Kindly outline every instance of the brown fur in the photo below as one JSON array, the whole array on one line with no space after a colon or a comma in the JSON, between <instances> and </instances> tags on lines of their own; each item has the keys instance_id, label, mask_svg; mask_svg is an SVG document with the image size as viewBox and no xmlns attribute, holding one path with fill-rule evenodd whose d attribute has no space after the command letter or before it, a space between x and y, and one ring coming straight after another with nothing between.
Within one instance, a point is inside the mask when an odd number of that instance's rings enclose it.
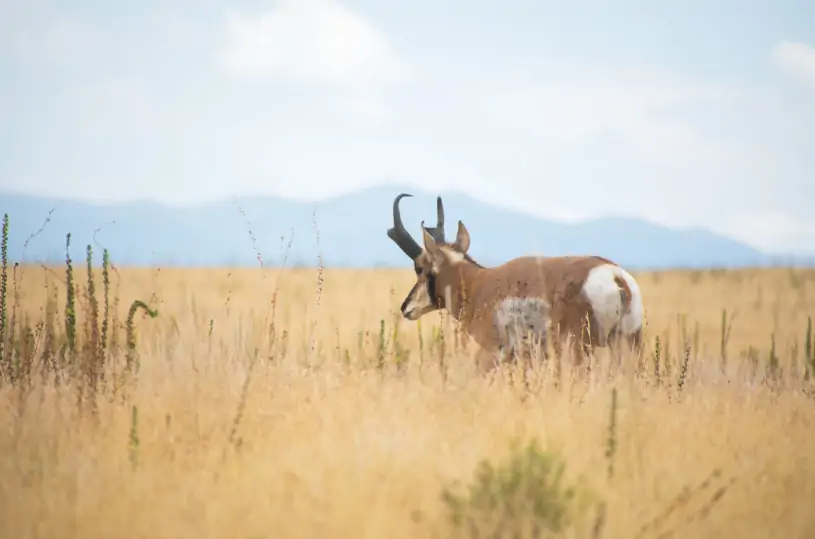
<instances>
[{"instance_id":1,"label":"brown fur","mask_svg":"<svg viewBox=\"0 0 815 539\"><path fill-rule=\"evenodd\" d=\"M592 307L580 291L590 271L600 265L614 263L600 256L521 257L492 268L480 266L467 256L460 256L461 261L451 261L450 252L466 255L459 246L461 240L454 243L437 243L425 233L425 249L414 263L417 274L417 282L403 304L404 309L413 297L424 290L432 274L435 279L433 304L427 306L416 318L439 308L446 308L483 350L482 354L496 354L502 346L494 321L494 315L497 305L506 298L541 298L549 304L553 347L558 356L563 352L562 340L571 336L573 360L578 364L599 345L606 345L606 336L599 334ZM625 298L626 309L630 305L631 292L625 281L621 279L621 293ZM450 305L444 295L448 286L450 291ZM468 234L461 223L458 235ZM589 321L588 339L586 337L586 317ZM480 357L479 363L489 362L485 357ZM468 247L470 241L462 239Z\"/></svg>"},{"instance_id":2,"label":"brown fur","mask_svg":"<svg viewBox=\"0 0 815 539\"><path fill-rule=\"evenodd\" d=\"M627 283L624 279L619 276L615 276L614 280L617 285L621 290L621 295L623 306L624 312L628 312L630 310L630 306L632 298L632 293Z\"/></svg>"},{"instance_id":3,"label":"brown fur","mask_svg":"<svg viewBox=\"0 0 815 539\"><path fill-rule=\"evenodd\" d=\"M606 334L601 334L594 312L582 289L591 270L601 265L614 263L600 256L520 257L493 268L483 267L469 257L470 235L460 220L454 243L444 240L444 213L441 198L437 199L438 226L427 229L422 222L424 249L413 240L402 224L397 202L408 194L401 194L393 201L394 225L387 234L414 262L417 281L401 305L402 315L411 320L417 320L427 313L446 308L481 348L478 360L481 366L489 366L499 352L515 355L520 351L508 348L516 345L525 347L519 340L527 341L527 337L508 337L504 327L500 331L496 324L496 315L499 304L510 298L543 302L547 305L531 307L537 320L532 325L528 319L518 331L533 331L542 333L533 337L544 344L551 332L554 352L560 356L564 339L571 338L572 359L578 364L597 347L617 343L618 328L604 328ZM633 293L624 279L615 278L625 311L630 309ZM641 333L627 337L640 353Z\"/></svg>"}]
</instances>

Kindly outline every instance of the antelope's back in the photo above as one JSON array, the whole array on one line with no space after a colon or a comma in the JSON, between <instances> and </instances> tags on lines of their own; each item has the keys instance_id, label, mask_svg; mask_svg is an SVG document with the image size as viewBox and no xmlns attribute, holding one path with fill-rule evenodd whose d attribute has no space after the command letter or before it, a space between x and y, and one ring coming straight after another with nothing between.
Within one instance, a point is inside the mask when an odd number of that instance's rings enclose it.
<instances>
[{"instance_id":1,"label":"antelope's back","mask_svg":"<svg viewBox=\"0 0 815 539\"><path fill-rule=\"evenodd\" d=\"M600 256L559 256L555 257L535 256L527 256L514 259L498 267L505 268L506 276L515 279L525 279L531 282L543 282L550 286L556 283L573 282L581 282L585 280L592 269L598 266L606 264L617 265L613 262Z\"/></svg>"}]
</instances>

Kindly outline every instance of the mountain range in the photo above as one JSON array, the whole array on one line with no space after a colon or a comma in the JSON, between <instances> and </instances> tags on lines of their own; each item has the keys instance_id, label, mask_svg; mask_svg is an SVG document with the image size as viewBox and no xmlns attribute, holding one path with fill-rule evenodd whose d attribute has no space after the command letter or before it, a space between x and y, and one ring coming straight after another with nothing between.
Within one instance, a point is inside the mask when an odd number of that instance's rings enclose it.
<instances>
[{"instance_id":1,"label":"mountain range","mask_svg":"<svg viewBox=\"0 0 815 539\"><path fill-rule=\"evenodd\" d=\"M111 204L101 204L6 193L0 195L0 212L10 215L9 258L16 261L58 262L65 259L65 234L71 232L71 257L83 260L86 246L91 243L100 261L103 246L109 249L112 261L120 265L195 265L199 266L258 265L258 252L265 265L281 265L290 240L286 266L315 266L320 255L325 267L409 267L410 262L385 234L392 223L392 201L399 192L410 192L415 196L401 200L402 215L406 227L421 244L419 223L424 219L428 227L435 224L435 194L401 186L375 187L315 202L306 202L271 196L237 197L199 206L179 208L145 201ZM774 265L815 265L815 257L767 254L746 244L703 229L672 229L635 218L601 218L578 223L561 223L495 207L458 192L441 192L445 206L447 238L454 238L459 218L466 224L472 239L470 254L484 265L495 265L523 254L600 254L632 269L644 269L763 266Z\"/></svg>"}]
</instances>

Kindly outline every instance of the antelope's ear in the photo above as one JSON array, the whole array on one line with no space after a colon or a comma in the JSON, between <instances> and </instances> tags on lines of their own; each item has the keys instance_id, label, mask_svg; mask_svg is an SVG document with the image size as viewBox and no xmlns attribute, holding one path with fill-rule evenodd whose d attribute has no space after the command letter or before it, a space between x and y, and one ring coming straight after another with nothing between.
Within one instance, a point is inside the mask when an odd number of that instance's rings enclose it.
<instances>
[{"instance_id":1,"label":"antelope's ear","mask_svg":"<svg viewBox=\"0 0 815 539\"><path fill-rule=\"evenodd\" d=\"M431 235L424 226L423 220L421 224L424 246L425 250L432 255L437 255L439 252L439 247Z\"/></svg>"},{"instance_id":2,"label":"antelope's ear","mask_svg":"<svg viewBox=\"0 0 815 539\"><path fill-rule=\"evenodd\" d=\"M463 253L467 253L470 246L470 236L468 231L462 221L459 220L458 223L457 233L455 243L456 248Z\"/></svg>"}]
</instances>

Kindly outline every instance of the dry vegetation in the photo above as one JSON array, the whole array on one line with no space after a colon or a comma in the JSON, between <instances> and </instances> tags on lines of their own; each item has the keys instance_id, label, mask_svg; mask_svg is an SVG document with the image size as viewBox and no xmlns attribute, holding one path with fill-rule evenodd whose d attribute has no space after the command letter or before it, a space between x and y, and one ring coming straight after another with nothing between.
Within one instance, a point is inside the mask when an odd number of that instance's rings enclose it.
<instances>
[{"instance_id":1,"label":"dry vegetation","mask_svg":"<svg viewBox=\"0 0 815 539\"><path fill-rule=\"evenodd\" d=\"M575 379L555 362L540 367L528 388L501 375L491 382L473 373L468 349L456 339L455 325L444 316L427 316L420 325L399 319L398 305L413 283L412 271L133 269L94 265L91 292L85 263L54 267L6 265L4 252L0 368L0 537L80 538L491 537L815 537L815 386L809 374L815 357L808 321L815 308L815 272L797 269L637 273L647 303L649 352L641 365L626 363L623 373L611 372L605 353L593 359L591 372Z\"/></svg>"}]
</instances>

